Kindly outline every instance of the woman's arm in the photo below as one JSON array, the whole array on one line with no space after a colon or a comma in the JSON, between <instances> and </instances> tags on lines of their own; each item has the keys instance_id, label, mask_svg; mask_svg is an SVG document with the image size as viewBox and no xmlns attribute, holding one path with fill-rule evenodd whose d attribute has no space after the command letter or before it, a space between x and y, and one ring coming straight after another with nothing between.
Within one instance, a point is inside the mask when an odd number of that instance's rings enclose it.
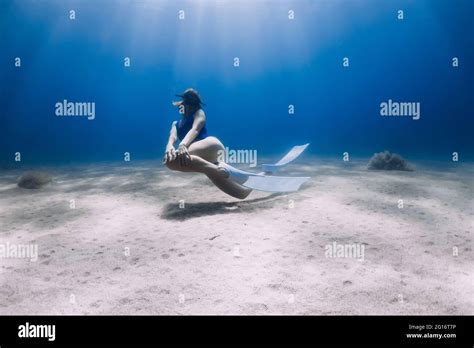
<instances>
[{"instance_id":1,"label":"woman's arm","mask_svg":"<svg viewBox=\"0 0 474 348\"><path fill-rule=\"evenodd\" d=\"M205 115L203 111L199 110L194 117L194 120L193 125L179 145L180 146L184 145L185 147L189 147L189 146L194 140L197 136L205 124Z\"/></svg>"},{"instance_id":2,"label":"woman's arm","mask_svg":"<svg viewBox=\"0 0 474 348\"><path fill-rule=\"evenodd\" d=\"M166 147L165 154L163 161L164 163L172 161L176 158L176 153L174 148L174 144L177 140L177 136L176 121L174 121L171 128L168 142Z\"/></svg>"},{"instance_id":3,"label":"woman's arm","mask_svg":"<svg viewBox=\"0 0 474 348\"><path fill-rule=\"evenodd\" d=\"M177 155L180 160L181 165L185 166L187 165L187 161L191 159L190 155L187 148L192 143L199 133L205 124L205 116L204 111L200 110L195 114L192 128L188 132L184 138L180 143L177 151Z\"/></svg>"},{"instance_id":4,"label":"woman's arm","mask_svg":"<svg viewBox=\"0 0 474 348\"><path fill-rule=\"evenodd\" d=\"M176 125L177 121L173 121L172 126L171 128L168 142L167 147L173 147L175 142L176 142L177 138L177 130Z\"/></svg>"}]
</instances>

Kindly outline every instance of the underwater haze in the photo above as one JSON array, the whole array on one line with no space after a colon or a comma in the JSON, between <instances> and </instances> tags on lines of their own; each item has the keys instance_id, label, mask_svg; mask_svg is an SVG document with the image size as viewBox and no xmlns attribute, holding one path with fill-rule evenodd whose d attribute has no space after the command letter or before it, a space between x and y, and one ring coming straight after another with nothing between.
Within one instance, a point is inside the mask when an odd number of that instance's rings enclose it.
<instances>
[{"instance_id":1,"label":"underwater haze","mask_svg":"<svg viewBox=\"0 0 474 348\"><path fill-rule=\"evenodd\" d=\"M181 117L172 103L188 87L197 88L205 104L208 133L217 137L230 149L254 149L263 155L282 154L294 145L312 143L307 151L314 155L340 157L346 150L352 156L368 158L375 152L388 150L409 158L451 161L452 152L458 152L460 160L474 160L474 139L473 94L474 2L470 0L381 1L377 0L221 1L214 0L192 1L66 1L0 0L0 160L3 165L14 164L15 153L20 152L23 164L32 164L113 161L122 160L125 151L134 159L162 159L172 121ZM58 117L55 105L64 101L96 103L94 117ZM402 102L419 107L417 115L383 116L381 103Z\"/></svg>"}]
</instances>

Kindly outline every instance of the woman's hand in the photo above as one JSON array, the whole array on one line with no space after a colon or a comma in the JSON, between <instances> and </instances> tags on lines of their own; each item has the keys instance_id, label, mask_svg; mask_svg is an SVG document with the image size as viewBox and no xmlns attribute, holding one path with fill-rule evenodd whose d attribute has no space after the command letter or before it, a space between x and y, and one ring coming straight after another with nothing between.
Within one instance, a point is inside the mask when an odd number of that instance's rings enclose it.
<instances>
[{"instance_id":1,"label":"woman's hand","mask_svg":"<svg viewBox=\"0 0 474 348\"><path fill-rule=\"evenodd\" d=\"M179 158L181 166L185 166L187 165L187 161L191 159L190 155L186 146L187 145L181 144L180 144L177 151L177 157Z\"/></svg>"},{"instance_id":2,"label":"woman's hand","mask_svg":"<svg viewBox=\"0 0 474 348\"><path fill-rule=\"evenodd\" d=\"M174 145L168 144L165 151L165 155L163 161L165 163L173 161L177 156L177 154L173 146Z\"/></svg>"}]
</instances>

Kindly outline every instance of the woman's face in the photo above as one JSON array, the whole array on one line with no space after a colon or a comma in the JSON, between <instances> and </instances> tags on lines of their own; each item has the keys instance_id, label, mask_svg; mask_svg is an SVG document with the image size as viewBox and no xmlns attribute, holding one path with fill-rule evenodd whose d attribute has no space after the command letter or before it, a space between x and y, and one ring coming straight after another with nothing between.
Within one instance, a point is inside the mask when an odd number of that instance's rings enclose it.
<instances>
[{"instance_id":1,"label":"woman's face","mask_svg":"<svg viewBox=\"0 0 474 348\"><path fill-rule=\"evenodd\" d=\"M190 108L189 104L187 104L183 102L182 106L181 107L185 114L188 114L190 110Z\"/></svg>"},{"instance_id":2,"label":"woman's face","mask_svg":"<svg viewBox=\"0 0 474 348\"><path fill-rule=\"evenodd\" d=\"M183 103L181 107L184 108L184 113L187 115L197 109L197 106L193 104Z\"/></svg>"}]
</instances>

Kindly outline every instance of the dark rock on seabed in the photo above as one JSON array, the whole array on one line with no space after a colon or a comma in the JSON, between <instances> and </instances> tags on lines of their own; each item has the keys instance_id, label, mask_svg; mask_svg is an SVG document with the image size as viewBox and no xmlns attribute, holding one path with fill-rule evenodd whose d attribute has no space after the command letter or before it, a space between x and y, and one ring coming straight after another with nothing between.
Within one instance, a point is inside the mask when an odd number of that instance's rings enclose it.
<instances>
[{"instance_id":1,"label":"dark rock on seabed","mask_svg":"<svg viewBox=\"0 0 474 348\"><path fill-rule=\"evenodd\" d=\"M410 171L414 170L408 164L405 159L404 159L399 155L395 153L390 153L388 150L383 152L377 153L369 160L367 167L371 170L391 170Z\"/></svg>"},{"instance_id":2,"label":"dark rock on seabed","mask_svg":"<svg viewBox=\"0 0 474 348\"><path fill-rule=\"evenodd\" d=\"M48 173L40 171L29 171L26 172L18 178L17 183L19 187L29 189L38 189L44 186L52 181L52 177Z\"/></svg>"}]
</instances>

